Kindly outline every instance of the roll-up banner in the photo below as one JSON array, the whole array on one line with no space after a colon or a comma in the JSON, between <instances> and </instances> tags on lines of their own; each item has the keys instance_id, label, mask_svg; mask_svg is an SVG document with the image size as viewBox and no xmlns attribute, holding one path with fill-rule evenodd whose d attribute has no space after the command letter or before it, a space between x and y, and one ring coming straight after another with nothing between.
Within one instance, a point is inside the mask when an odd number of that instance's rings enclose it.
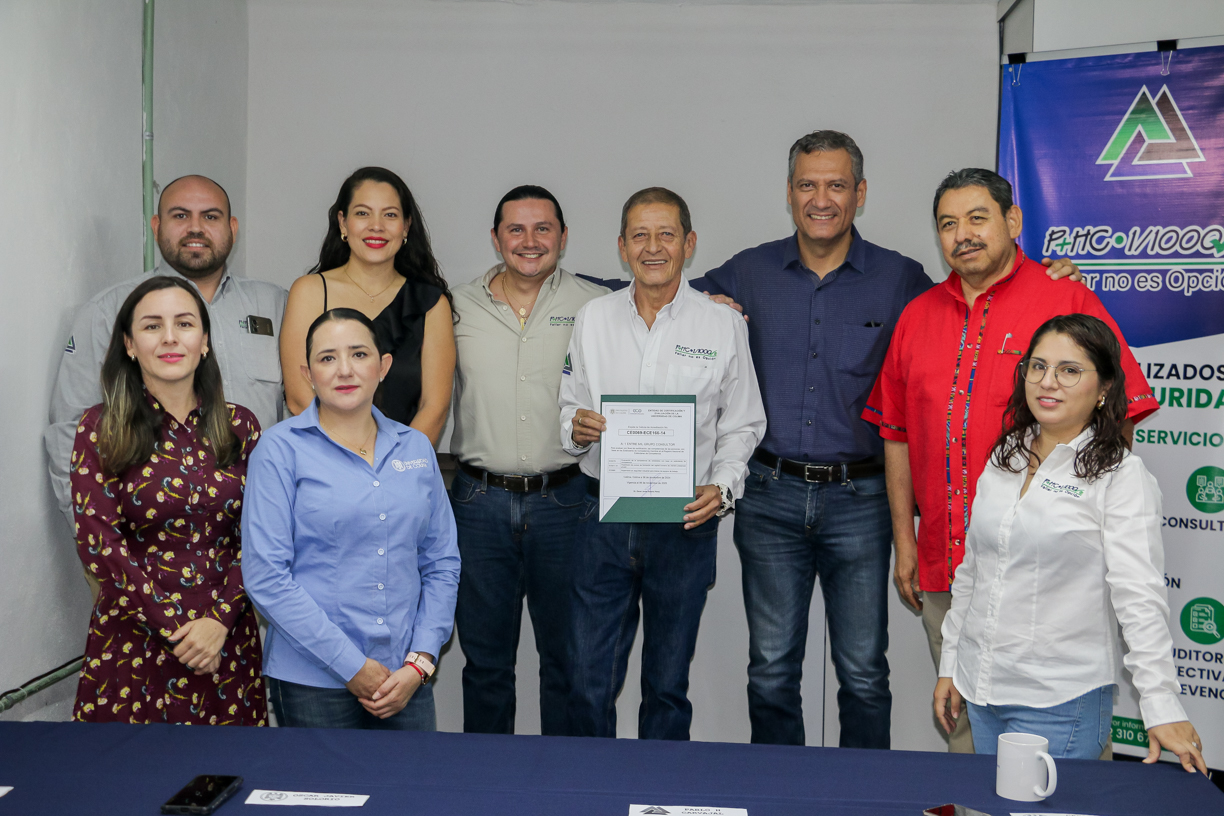
<instances>
[{"instance_id":1,"label":"roll-up banner","mask_svg":"<svg viewBox=\"0 0 1224 816\"><path fill-rule=\"evenodd\" d=\"M1007 66L1002 72L998 172L1012 182L1023 217L1021 245L1031 257L1073 258L1122 330L1162 407L1136 429L1134 449L1158 480L1163 496L1163 540L1174 657L1183 706L1204 740L1208 767L1224 768L1224 376L1224 48L1214 47L1036 62ZM1147 741L1129 674L1125 672L1113 723L1115 752L1146 755Z\"/></svg>"}]
</instances>

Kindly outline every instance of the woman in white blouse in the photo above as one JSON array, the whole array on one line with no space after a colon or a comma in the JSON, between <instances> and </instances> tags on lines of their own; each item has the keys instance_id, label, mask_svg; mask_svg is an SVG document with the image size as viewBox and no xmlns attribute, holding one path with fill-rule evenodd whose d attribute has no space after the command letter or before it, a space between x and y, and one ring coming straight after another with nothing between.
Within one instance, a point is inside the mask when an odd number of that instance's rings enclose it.
<instances>
[{"instance_id":1,"label":"woman in white blouse","mask_svg":"<svg viewBox=\"0 0 1224 816\"><path fill-rule=\"evenodd\" d=\"M1131 672L1151 748L1146 762L1155 762L1162 748L1176 753L1186 770L1206 773L1200 738L1179 703L1163 574L1160 490L1138 456L1130 453L1123 431L1127 404L1118 341L1108 326L1094 317L1076 314L1053 318L1038 329L1017 371L1015 388L1004 415L1004 430L979 481L964 558L954 577L952 607L943 624L943 648L933 707L945 730L951 731L965 699L977 753L996 753L998 734L1019 730L1048 738L1052 756L1096 759L1106 745L1111 727L1114 685L1122 662ZM1119 623L1129 651L1122 658Z\"/></svg>"}]
</instances>

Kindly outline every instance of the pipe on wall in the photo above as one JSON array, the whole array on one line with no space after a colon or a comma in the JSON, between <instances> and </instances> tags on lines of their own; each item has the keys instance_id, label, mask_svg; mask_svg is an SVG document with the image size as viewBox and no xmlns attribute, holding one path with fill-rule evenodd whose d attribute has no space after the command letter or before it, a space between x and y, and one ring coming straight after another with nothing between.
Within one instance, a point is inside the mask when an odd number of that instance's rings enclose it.
<instances>
[{"instance_id":1,"label":"pipe on wall","mask_svg":"<svg viewBox=\"0 0 1224 816\"><path fill-rule=\"evenodd\" d=\"M148 271L153 269L155 260L154 247L154 238L151 226L151 218L154 212L153 137L153 56L154 12L155 0L144 0L142 63L143 158L142 163L143 189L144 247L144 269Z\"/></svg>"}]
</instances>

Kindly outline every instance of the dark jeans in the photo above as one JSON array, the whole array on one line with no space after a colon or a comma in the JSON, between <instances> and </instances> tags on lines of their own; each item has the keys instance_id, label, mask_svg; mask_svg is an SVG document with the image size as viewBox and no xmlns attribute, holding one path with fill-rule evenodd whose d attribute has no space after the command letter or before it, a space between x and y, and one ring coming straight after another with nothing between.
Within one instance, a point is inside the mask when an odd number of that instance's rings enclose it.
<instances>
[{"instance_id":1,"label":"dark jeans","mask_svg":"<svg viewBox=\"0 0 1224 816\"><path fill-rule=\"evenodd\" d=\"M436 718L432 685L425 685L419 688L401 711L386 719L381 719L366 711L355 696L345 688L323 688L304 685L265 676L269 699L279 726L288 727L436 731Z\"/></svg>"},{"instance_id":2,"label":"dark jeans","mask_svg":"<svg viewBox=\"0 0 1224 816\"><path fill-rule=\"evenodd\" d=\"M566 675L569 596L569 564L581 505L587 494L586 477L580 474L557 488L547 486L535 493L516 493L487 485L460 470L451 487L451 502L456 522L462 567L455 617L459 642L467 662L462 674L465 732L513 734L516 714L515 669L525 595L539 655L541 731L543 735L568 735L565 712L569 688Z\"/></svg>"},{"instance_id":3,"label":"dark jeans","mask_svg":"<svg viewBox=\"0 0 1224 816\"><path fill-rule=\"evenodd\" d=\"M743 584L750 639L748 698L753 743L805 744L801 684L811 598L818 573L827 616L831 653L839 686L838 696L841 747L890 748L891 698L887 657L887 599L892 531L883 474L842 483L809 483L751 460L744 497L737 503L734 539L741 558Z\"/></svg>"},{"instance_id":4,"label":"dark jeans","mask_svg":"<svg viewBox=\"0 0 1224 816\"><path fill-rule=\"evenodd\" d=\"M569 717L574 736L616 737L616 699L625 682L629 654L637 630L640 598L643 623L641 694L638 722L638 738L688 740L693 708L687 697L689 671L706 596L715 579L718 518L686 532L681 524L599 523L595 498L586 499L574 556L572 624L573 636Z\"/></svg>"}]
</instances>

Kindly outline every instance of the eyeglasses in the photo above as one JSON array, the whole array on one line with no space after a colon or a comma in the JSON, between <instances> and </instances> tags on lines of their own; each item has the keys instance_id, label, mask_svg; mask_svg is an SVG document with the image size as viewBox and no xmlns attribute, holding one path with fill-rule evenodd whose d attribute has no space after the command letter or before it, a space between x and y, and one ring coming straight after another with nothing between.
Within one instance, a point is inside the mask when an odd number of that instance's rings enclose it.
<instances>
[{"instance_id":1,"label":"eyeglasses","mask_svg":"<svg viewBox=\"0 0 1224 816\"><path fill-rule=\"evenodd\" d=\"M1058 366L1051 366L1043 362L1031 359L1025 359L1020 362L1019 366L1023 376L1026 381L1033 384L1039 384L1044 380L1047 370L1053 370L1055 379L1059 385L1069 388L1075 386L1080 381L1082 373L1086 371L1097 371L1093 369L1083 369L1073 365L1065 364Z\"/></svg>"}]
</instances>

